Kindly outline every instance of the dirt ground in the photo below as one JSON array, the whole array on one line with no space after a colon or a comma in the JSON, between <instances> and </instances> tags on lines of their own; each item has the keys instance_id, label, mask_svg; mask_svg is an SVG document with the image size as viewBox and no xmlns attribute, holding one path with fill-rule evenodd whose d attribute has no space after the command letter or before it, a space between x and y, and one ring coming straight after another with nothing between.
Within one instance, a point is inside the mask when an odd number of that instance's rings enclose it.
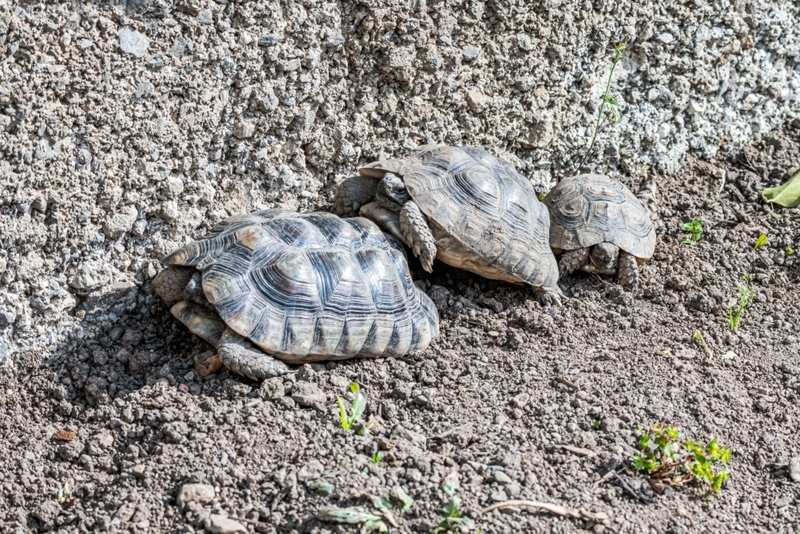
<instances>
[{"instance_id":1,"label":"dirt ground","mask_svg":"<svg viewBox=\"0 0 800 534\"><path fill-rule=\"evenodd\" d=\"M570 297L560 309L543 309L526 289L484 280L437 263L430 277L415 263L411 267L441 311L441 337L430 350L409 357L303 366L297 373L258 384L223 371L202 380L194 370L194 360L209 354L209 347L182 328L154 297L148 280L134 294L122 287L115 296L121 320L112 328L63 345L44 362L40 353L26 352L0 379L3 403L0 413L0 522L3 532L59 531L68 532L237 532L209 525L211 515L226 515L251 532L354 532L357 527L320 522L313 516L322 506L370 506L364 495L387 496L399 484L416 502L406 514L396 512L394 532L428 532L439 522L446 499L438 488L448 473L457 472L462 511L480 532L795 532L800 526L800 485L789 478L790 459L799 456L800 329L800 212L770 209L759 201L759 190L783 181L800 163L800 129L791 126L734 156L709 162L690 160L676 176L661 178L660 231L655 257L643 268L641 288L627 293L608 279L582 274L570 275L562 285ZM657 495L641 477L621 475L628 489L615 482L597 483L613 459L625 465L635 452L638 427L661 421L679 425L695 441L715 438L733 449L729 480L713 504L692 487ZM480 515L486 505L520 497L608 514L608 521L567 519L520 508ZM349 381L358 381L369 397L365 417L373 423L364 437L340 427L335 396L347 397ZM728 310L746 273L759 293L734 332L728 326ZM176 504L179 489L186 483L210 484L214 489L213 502ZM682 245L684 221L701 217L703 236L695 245ZM332 495L322 496L308 485L322 476L336 487ZM75 433L72 442L54 439L57 430ZM699 329L712 355L691 337ZM575 454L561 445L590 449L592 455ZM379 449L387 449L380 465L370 459ZM767 245L753 249L759 234L769 236Z\"/></svg>"}]
</instances>

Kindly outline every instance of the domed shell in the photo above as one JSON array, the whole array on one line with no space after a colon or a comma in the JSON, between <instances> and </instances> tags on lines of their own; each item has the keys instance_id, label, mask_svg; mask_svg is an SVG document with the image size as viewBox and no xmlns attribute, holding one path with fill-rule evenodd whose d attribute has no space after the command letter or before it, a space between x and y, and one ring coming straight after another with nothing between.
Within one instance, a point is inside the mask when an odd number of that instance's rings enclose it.
<instances>
[{"instance_id":1,"label":"domed shell","mask_svg":"<svg viewBox=\"0 0 800 534\"><path fill-rule=\"evenodd\" d=\"M544 202L550 213L550 244L553 249L559 251L588 247L604 242L611 243L642 260L650 259L655 249L656 235L647 211L641 203L625 185L602 175L586 174L563 179L546 195Z\"/></svg>"},{"instance_id":2,"label":"domed shell","mask_svg":"<svg viewBox=\"0 0 800 534\"><path fill-rule=\"evenodd\" d=\"M432 301L412 281L403 248L392 238L384 235L374 223L364 218L342 219L330 213L294 213L271 210L230 218L214 228L208 237L178 249L161 262L169 266L193 266L202 272L202 287L205 295L229 328L252 341L266 352L290 363L349 358L355 356L394 356L425 349L438 334L438 314Z\"/></svg>"},{"instance_id":3,"label":"domed shell","mask_svg":"<svg viewBox=\"0 0 800 534\"><path fill-rule=\"evenodd\" d=\"M491 278L527 283L535 287L556 285L558 275L557 263L548 244L549 220L546 208L538 199L530 182L516 171L512 165L479 148L429 145L419 148L407 158L377 162L361 168L359 172L368 176L380 177L389 172L401 175L409 194L429 220L437 243L439 258ZM450 254L455 261L446 260Z\"/></svg>"}]
</instances>

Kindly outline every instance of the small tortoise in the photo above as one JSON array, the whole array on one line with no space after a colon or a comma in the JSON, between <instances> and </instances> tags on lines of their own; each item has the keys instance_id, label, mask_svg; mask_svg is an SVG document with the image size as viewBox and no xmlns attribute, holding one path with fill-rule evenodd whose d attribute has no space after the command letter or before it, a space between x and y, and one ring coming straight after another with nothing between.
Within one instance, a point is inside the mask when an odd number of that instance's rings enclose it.
<instances>
[{"instance_id":1,"label":"small tortoise","mask_svg":"<svg viewBox=\"0 0 800 534\"><path fill-rule=\"evenodd\" d=\"M167 267L154 278L153 288L170 308L172 313L193 332L218 348L220 361L231 370L256 380L289 372L286 362L295 364L355 357L397 356L427 348L438 335L438 315L433 301L412 282L403 247L390 236L386 236L372 221L362 218L342 219L330 213L298 213L271 210L229 218L213 229L207 237L179 248L161 261Z\"/></svg>"},{"instance_id":2,"label":"small tortoise","mask_svg":"<svg viewBox=\"0 0 800 534\"><path fill-rule=\"evenodd\" d=\"M345 180L337 190L333 209L342 216L359 214L373 220L412 249L426 271L431 272L434 257L455 267L465 269L487 278L530 285L544 304L559 303L563 295L557 285L558 275L557 263L548 243L549 219L544 205L540 203L531 184L508 163L479 148L426 145L418 148L405 158L375 162L359 168L359 175Z\"/></svg>"},{"instance_id":3,"label":"small tortoise","mask_svg":"<svg viewBox=\"0 0 800 534\"><path fill-rule=\"evenodd\" d=\"M627 288L634 288L638 282L638 266L652 257L656 242L656 234L650 219L657 216L656 201L657 188L653 179L646 179L636 197L621 183L604 176L595 174L584 174L562 180L545 197L544 202L550 212L550 244L559 259L560 276L564 276L578 269L591 273L616 274L620 285Z\"/></svg>"}]
</instances>

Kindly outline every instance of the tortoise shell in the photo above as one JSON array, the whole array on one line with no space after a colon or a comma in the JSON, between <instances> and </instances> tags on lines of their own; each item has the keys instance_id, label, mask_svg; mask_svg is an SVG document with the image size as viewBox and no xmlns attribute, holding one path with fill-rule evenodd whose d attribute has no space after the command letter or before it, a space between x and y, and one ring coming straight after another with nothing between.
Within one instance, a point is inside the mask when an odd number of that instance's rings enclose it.
<instances>
[{"instance_id":1,"label":"tortoise shell","mask_svg":"<svg viewBox=\"0 0 800 534\"><path fill-rule=\"evenodd\" d=\"M548 244L549 220L546 208L540 203L530 182L516 171L512 165L480 148L430 145L420 147L406 158L372 163L359 169L360 174L379 178L389 172L401 176L409 194L429 221L437 246L437 258L449 264L467 269L489 278L526 283L536 287L556 285L558 275L557 263Z\"/></svg>"},{"instance_id":2,"label":"tortoise shell","mask_svg":"<svg viewBox=\"0 0 800 534\"><path fill-rule=\"evenodd\" d=\"M229 218L213 229L207 237L178 249L161 262L168 266L192 266L202 272L202 291L230 329L249 339L266 352L290 363L384 355L395 356L425 349L438 334L438 315L432 300L412 282L403 247L389 236L384 235L373 222L363 218L342 219L330 213L298 213L270 210Z\"/></svg>"},{"instance_id":3,"label":"tortoise shell","mask_svg":"<svg viewBox=\"0 0 800 534\"><path fill-rule=\"evenodd\" d=\"M625 185L602 175L585 174L563 179L546 195L544 202L550 213L550 246L558 252L588 247L604 242L611 243L641 260L651 259L656 243L656 235L647 210Z\"/></svg>"}]
</instances>

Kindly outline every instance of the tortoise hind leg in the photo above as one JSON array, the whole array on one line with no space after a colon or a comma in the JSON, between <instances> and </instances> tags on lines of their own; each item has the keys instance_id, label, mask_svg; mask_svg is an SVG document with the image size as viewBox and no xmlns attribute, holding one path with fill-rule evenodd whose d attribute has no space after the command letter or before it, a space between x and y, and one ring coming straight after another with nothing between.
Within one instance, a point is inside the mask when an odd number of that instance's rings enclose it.
<instances>
[{"instance_id":1,"label":"tortoise hind leg","mask_svg":"<svg viewBox=\"0 0 800 534\"><path fill-rule=\"evenodd\" d=\"M587 263L589 256L589 248L578 248L580 249L571 250L563 253L558 262L559 270L559 278L562 278L567 275L582 267Z\"/></svg>"},{"instance_id":2,"label":"tortoise hind leg","mask_svg":"<svg viewBox=\"0 0 800 534\"><path fill-rule=\"evenodd\" d=\"M413 201L408 201L403 206L400 212L400 222L401 230L405 239L404 240L420 260L423 268L428 272L432 272L433 261L437 254L436 242L426 219L417 205Z\"/></svg>"},{"instance_id":3,"label":"tortoise hind leg","mask_svg":"<svg viewBox=\"0 0 800 534\"><path fill-rule=\"evenodd\" d=\"M619 254L618 263L618 269L617 276L619 284L626 289L634 289L638 283L639 275L638 264L635 256L627 252L621 250Z\"/></svg>"},{"instance_id":4,"label":"tortoise hind leg","mask_svg":"<svg viewBox=\"0 0 800 534\"><path fill-rule=\"evenodd\" d=\"M252 379L257 380L280 376L292 372L291 368L285 363L264 352L246 338L227 328L222 334L218 349L220 359L225 367L232 371Z\"/></svg>"}]
</instances>

